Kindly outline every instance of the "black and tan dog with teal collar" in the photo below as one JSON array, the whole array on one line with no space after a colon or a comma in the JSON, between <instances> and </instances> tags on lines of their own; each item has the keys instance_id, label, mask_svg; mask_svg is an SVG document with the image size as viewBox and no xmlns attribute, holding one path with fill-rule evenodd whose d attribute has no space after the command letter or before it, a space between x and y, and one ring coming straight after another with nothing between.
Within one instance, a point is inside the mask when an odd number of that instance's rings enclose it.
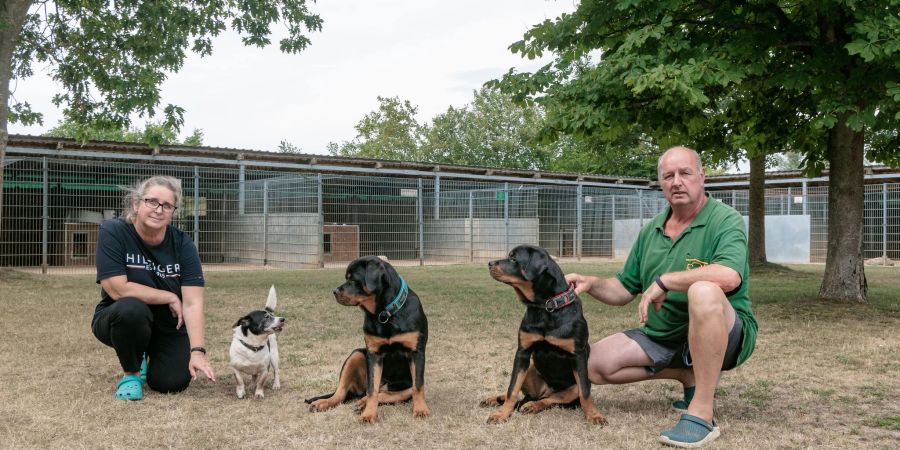
<instances>
[{"instance_id":1,"label":"black and tan dog with teal collar","mask_svg":"<svg viewBox=\"0 0 900 450\"><path fill-rule=\"evenodd\" d=\"M304 400L314 412L325 411L351 399L358 399L357 404L363 424L376 422L378 405L412 401L412 413L414 417L426 417L431 413L426 403L424 377L426 344L428 339L428 324L420 299L390 264L374 256L366 256L349 263L345 275L345 282L333 290L336 301L344 306L358 306L364 312L363 333L365 347L353 350L343 363L336 392Z\"/></svg>"},{"instance_id":2,"label":"black and tan dog with teal collar","mask_svg":"<svg viewBox=\"0 0 900 450\"><path fill-rule=\"evenodd\" d=\"M245 395L245 384L243 375L249 375L255 384L255 397L260 399L264 397L264 385L271 375L273 381L271 387L275 390L280 389L279 356L276 334L284 328L285 319L274 315L277 302L277 296L274 284L270 289L264 310L255 310L240 318L233 326L233 336L230 348L230 366L236 376L236 396L242 399Z\"/></svg>"},{"instance_id":3,"label":"black and tan dog with teal collar","mask_svg":"<svg viewBox=\"0 0 900 450\"><path fill-rule=\"evenodd\" d=\"M555 406L581 407L587 421L593 424L605 424L606 420L596 407L592 398L587 366L590 349L587 323L583 315L582 304L573 287L568 285L560 268L543 248L522 244L512 249L507 258L489 262L490 275L496 280L512 286L526 309L518 333L518 344L509 386L505 394L491 396L481 402L484 407L501 407L489 416L488 423L502 423L507 421L515 409L525 413L536 413ZM519 401L519 393L525 397Z\"/></svg>"}]
</instances>

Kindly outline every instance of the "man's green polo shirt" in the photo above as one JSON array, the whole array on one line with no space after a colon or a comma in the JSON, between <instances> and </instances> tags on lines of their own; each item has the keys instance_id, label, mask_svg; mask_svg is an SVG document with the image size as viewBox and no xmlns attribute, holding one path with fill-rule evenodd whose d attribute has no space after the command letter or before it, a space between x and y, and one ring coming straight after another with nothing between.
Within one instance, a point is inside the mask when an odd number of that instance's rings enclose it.
<instances>
[{"instance_id":1,"label":"man's green polo shirt","mask_svg":"<svg viewBox=\"0 0 900 450\"><path fill-rule=\"evenodd\" d=\"M752 312L748 291L749 271L747 237L743 219L737 211L715 199L708 197L707 202L692 222L674 242L665 234L664 224L671 211L670 205L642 228L623 268L616 276L629 292L636 295L648 289L659 274L688 270L714 263L732 268L740 275L742 281L739 287L726 295L736 312L743 322L743 343L737 364L743 363L753 353L758 327ZM683 342L687 340L688 327L687 292L669 291L658 314L651 305L648 311L648 318L641 330L654 339L669 342Z\"/></svg>"}]
</instances>

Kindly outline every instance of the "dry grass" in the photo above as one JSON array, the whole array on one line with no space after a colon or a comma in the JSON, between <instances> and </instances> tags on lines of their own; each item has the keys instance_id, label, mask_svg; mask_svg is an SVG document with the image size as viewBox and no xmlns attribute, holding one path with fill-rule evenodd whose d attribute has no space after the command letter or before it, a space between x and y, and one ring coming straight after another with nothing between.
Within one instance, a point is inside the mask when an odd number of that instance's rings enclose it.
<instances>
[{"instance_id":1,"label":"dry grass","mask_svg":"<svg viewBox=\"0 0 900 450\"><path fill-rule=\"evenodd\" d=\"M361 426L349 404L325 413L308 413L303 397L332 391L342 359L362 343L360 311L338 305L329 292L342 278L342 270L272 271L209 274L207 296L207 346L219 379L215 384L199 381L179 396L149 393L143 401L130 403L113 400L114 385L120 375L113 351L95 340L88 326L99 293L92 276L40 276L0 270L0 326L4 331L0 346L0 444L5 448L232 448L236 447L469 448L654 448L657 434L673 425L678 415L667 407L680 391L674 382L649 382L626 386L594 386L594 397L610 422L605 428L586 424L579 410L553 410L534 416L515 414L507 425L485 425L489 411L475 406L482 396L502 391L507 383L522 309L509 289L491 280L482 266L402 267L401 272L423 299L430 324L427 372L427 398L433 417L414 421L409 404L380 407L378 425ZM724 434L711 448L895 448L900 436L900 292L900 273L896 269L868 267L871 305L824 304L816 300L822 266L798 266L788 270L767 270L754 275L751 291L761 329L757 350L748 363L723 377L718 392L717 417ZM227 362L231 323L248 310L262 306L269 285L275 283L280 294L279 311L289 319L280 339L284 387L263 400L236 400ZM637 324L636 301L624 308L610 308L589 300L586 309L593 339ZM617 264L564 264L564 270L612 275Z\"/></svg>"}]
</instances>

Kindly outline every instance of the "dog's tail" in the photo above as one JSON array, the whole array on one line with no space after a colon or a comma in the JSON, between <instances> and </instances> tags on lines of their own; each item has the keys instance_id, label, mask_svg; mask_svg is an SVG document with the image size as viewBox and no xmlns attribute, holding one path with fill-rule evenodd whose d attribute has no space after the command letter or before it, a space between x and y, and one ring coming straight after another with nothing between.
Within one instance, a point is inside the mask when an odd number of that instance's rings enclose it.
<instances>
[{"instance_id":1,"label":"dog's tail","mask_svg":"<svg viewBox=\"0 0 900 450\"><path fill-rule=\"evenodd\" d=\"M343 401L345 403L357 399L361 398L365 396L364 392L359 392L350 390L352 391L348 391ZM304 400L305 403L310 404L318 400L333 397L336 392L330 393L317 396L305 399Z\"/></svg>"},{"instance_id":2,"label":"dog's tail","mask_svg":"<svg viewBox=\"0 0 900 450\"><path fill-rule=\"evenodd\" d=\"M272 285L269 292L265 307L266 310L270 312L274 312L276 307L277 301L277 296L276 291L274 285Z\"/></svg>"},{"instance_id":3,"label":"dog's tail","mask_svg":"<svg viewBox=\"0 0 900 450\"><path fill-rule=\"evenodd\" d=\"M326 398L329 398L333 396L335 392L333 392L329 394L325 394L305 399L304 400L305 403L310 404L318 400Z\"/></svg>"}]
</instances>

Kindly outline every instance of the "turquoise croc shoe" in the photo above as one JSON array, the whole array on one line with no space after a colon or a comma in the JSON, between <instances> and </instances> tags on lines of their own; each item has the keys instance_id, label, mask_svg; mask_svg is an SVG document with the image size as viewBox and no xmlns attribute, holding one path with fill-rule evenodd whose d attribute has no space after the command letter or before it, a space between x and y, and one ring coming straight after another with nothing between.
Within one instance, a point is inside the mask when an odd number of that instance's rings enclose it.
<instances>
[{"instance_id":1,"label":"turquoise croc shoe","mask_svg":"<svg viewBox=\"0 0 900 450\"><path fill-rule=\"evenodd\" d=\"M143 397L143 391L141 378L136 375L126 375L117 383L117 390L115 394L115 398L121 400L141 400Z\"/></svg>"},{"instance_id":2,"label":"turquoise croc shoe","mask_svg":"<svg viewBox=\"0 0 900 450\"><path fill-rule=\"evenodd\" d=\"M713 423L712 425L701 418L687 414L682 414L679 421L673 429L662 433L659 437L659 441L664 444L684 448L698 448L716 439L720 434L719 428Z\"/></svg>"},{"instance_id":3,"label":"turquoise croc shoe","mask_svg":"<svg viewBox=\"0 0 900 450\"><path fill-rule=\"evenodd\" d=\"M141 362L139 375L141 380L143 384L146 384L147 380L148 363L148 359L145 353L142 357L142 362Z\"/></svg>"}]
</instances>

